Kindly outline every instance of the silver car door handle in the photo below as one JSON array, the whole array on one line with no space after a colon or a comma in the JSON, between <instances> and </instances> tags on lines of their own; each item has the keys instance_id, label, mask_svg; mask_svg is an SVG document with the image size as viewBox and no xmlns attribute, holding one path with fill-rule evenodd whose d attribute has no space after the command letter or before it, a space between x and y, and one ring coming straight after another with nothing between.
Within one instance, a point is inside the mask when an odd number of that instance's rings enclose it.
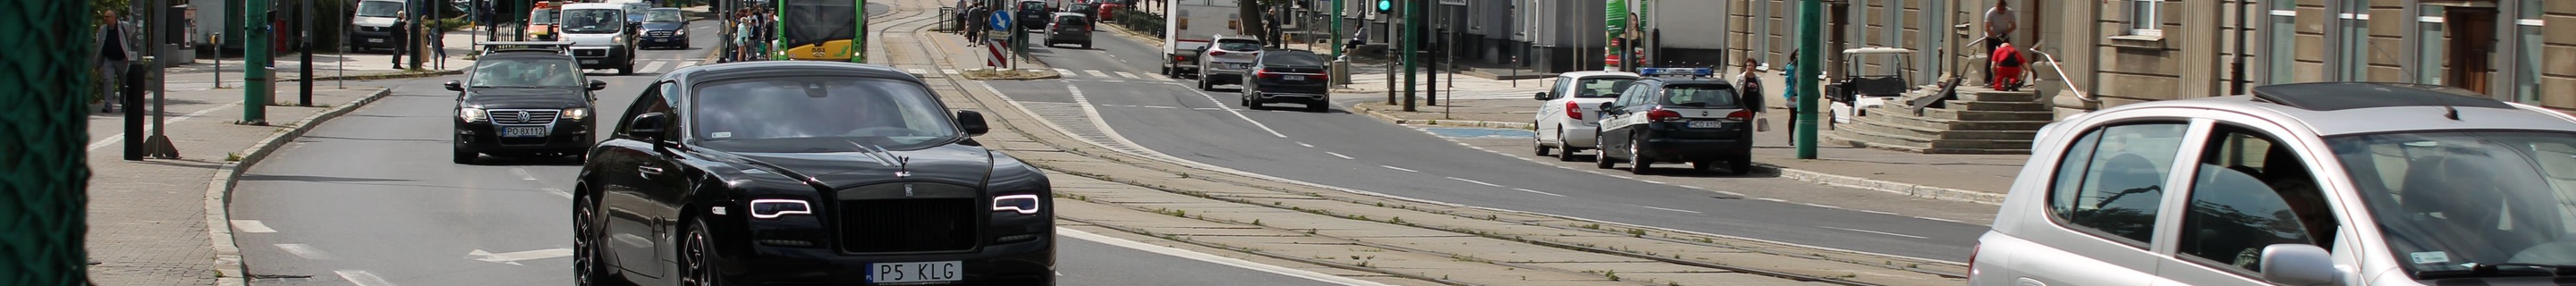
<instances>
[{"instance_id":1,"label":"silver car door handle","mask_svg":"<svg viewBox=\"0 0 2576 286\"><path fill-rule=\"evenodd\" d=\"M663 168L648 166L640 166L639 168L641 175L647 178L651 178L653 176L659 175L663 172Z\"/></svg>"}]
</instances>

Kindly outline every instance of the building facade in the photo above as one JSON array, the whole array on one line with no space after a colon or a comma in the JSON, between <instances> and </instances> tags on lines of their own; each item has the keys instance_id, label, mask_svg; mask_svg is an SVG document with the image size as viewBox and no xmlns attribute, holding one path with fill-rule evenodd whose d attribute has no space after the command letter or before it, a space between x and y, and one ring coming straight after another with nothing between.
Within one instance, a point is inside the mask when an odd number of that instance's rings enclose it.
<instances>
[{"instance_id":1,"label":"building facade","mask_svg":"<svg viewBox=\"0 0 2576 286\"><path fill-rule=\"evenodd\" d=\"M2115 0L2089 5L2068 5L2052 12L2072 16L2047 24L2093 28L2055 31L2062 46L2087 48L2060 56L2075 86L2084 88L2097 103L2060 93L2057 103L2062 113L2143 101L2192 98L2242 93L2243 86L2282 83L2333 81L2403 82L2451 86L2486 94L2500 100L2533 104L2564 110L2576 109L2576 31L2576 29L2548 29L2549 22L2576 23L2576 1L2510 0L2326 0L2216 1Z\"/></svg>"}]
</instances>

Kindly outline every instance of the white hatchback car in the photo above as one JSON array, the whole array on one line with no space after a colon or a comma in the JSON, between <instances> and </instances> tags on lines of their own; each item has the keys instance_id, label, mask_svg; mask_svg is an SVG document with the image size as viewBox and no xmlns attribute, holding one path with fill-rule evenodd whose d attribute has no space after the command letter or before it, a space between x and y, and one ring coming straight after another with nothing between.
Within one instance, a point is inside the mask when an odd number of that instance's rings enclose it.
<instances>
[{"instance_id":1,"label":"white hatchback car","mask_svg":"<svg viewBox=\"0 0 2576 286\"><path fill-rule=\"evenodd\" d=\"M1560 74L1555 80L1555 86L1548 91L1538 93L1534 99L1544 101L1533 121L1537 128L1533 146L1537 156L1550 156L1551 150L1557 150L1555 156L1563 161L1576 161L1573 153L1580 150L1597 148L1596 136L1600 114L1596 107L1602 103L1616 100L1620 90L1639 78L1639 74L1613 71L1580 71Z\"/></svg>"},{"instance_id":2,"label":"white hatchback car","mask_svg":"<svg viewBox=\"0 0 2576 286\"><path fill-rule=\"evenodd\" d=\"M2499 101L2456 88L2400 83L2307 83L2256 87L2252 95L2137 103L2074 116L2046 126L2034 140L2033 154L1968 263L1970 285L2554 285L2576 273L2576 117L2539 107Z\"/></svg>"}]
</instances>

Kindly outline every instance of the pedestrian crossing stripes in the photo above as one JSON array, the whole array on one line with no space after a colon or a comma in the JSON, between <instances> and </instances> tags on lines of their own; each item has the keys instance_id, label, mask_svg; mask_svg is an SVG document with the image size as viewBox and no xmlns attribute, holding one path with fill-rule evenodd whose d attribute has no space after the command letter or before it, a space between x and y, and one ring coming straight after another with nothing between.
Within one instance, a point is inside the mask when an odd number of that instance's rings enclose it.
<instances>
[{"instance_id":1,"label":"pedestrian crossing stripes","mask_svg":"<svg viewBox=\"0 0 2576 286\"><path fill-rule=\"evenodd\" d=\"M635 67L632 72L642 74L659 74L701 64L699 60L661 60L639 59L635 62Z\"/></svg>"},{"instance_id":2,"label":"pedestrian crossing stripes","mask_svg":"<svg viewBox=\"0 0 2576 286\"><path fill-rule=\"evenodd\" d=\"M1180 81L1177 79L1168 78L1158 74L1135 73L1123 71L1085 70L1060 69L1055 69L1063 79L1072 81L1105 82L1119 83L1134 82L1147 83Z\"/></svg>"}]
</instances>

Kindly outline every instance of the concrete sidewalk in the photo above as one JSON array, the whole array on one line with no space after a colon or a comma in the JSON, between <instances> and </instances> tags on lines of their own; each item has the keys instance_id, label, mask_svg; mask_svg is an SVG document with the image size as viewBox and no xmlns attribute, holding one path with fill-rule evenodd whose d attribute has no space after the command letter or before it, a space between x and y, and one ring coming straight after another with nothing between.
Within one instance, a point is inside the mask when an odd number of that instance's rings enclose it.
<instances>
[{"instance_id":1,"label":"concrete sidewalk","mask_svg":"<svg viewBox=\"0 0 2576 286\"><path fill-rule=\"evenodd\" d=\"M88 192L87 252L95 264L90 267L90 277L100 285L246 285L246 280L224 207L237 170L258 162L268 150L290 141L306 127L388 94L383 88L352 86L341 89L317 89L314 94L317 107L267 106L266 113L267 126L234 124L243 117L241 90L186 91L174 90L167 95L166 133L182 158L125 161L124 113L94 114L89 119L88 167L94 172ZM280 95L293 95L299 91L292 85L281 85Z\"/></svg>"}]
</instances>

